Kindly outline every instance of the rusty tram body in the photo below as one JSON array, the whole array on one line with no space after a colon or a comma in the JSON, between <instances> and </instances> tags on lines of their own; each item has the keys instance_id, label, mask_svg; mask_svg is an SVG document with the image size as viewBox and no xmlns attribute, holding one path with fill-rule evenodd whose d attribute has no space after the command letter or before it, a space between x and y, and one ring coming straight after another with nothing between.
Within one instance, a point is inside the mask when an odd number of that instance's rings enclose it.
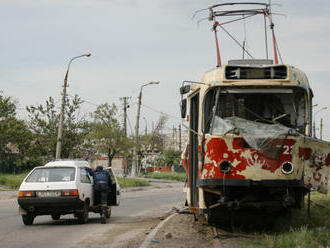
<instances>
[{"instance_id":1,"label":"rusty tram body","mask_svg":"<svg viewBox=\"0 0 330 248\"><path fill-rule=\"evenodd\" d=\"M238 210L244 208L257 208L275 211L302 207L305 195L313 189L326 194L328 188L330 159L330 143L312 137L312 103L313 93L306 75L300 70L290 65L279 64L275 56L275 62L269 59L259 60L253 59L235 60L229 61L227 66L219 63L220 54L218 49L218 64L216 68L204 74L200 82L184 81L180 91L182 96L181 109L181 117L188 120L188 143L182 155L182 159L188 178L186 187L187 197L187 204L192 212L205 215L210 219L225 214L225 210ZM218 13L213 9L219 5L210 7L211 19L217 25L222 25L214 20ZM269 5L265 4L263 11L268 11ZM274 44L274 53L276 56L276 44Z\"/></svg>"}]
</instances>

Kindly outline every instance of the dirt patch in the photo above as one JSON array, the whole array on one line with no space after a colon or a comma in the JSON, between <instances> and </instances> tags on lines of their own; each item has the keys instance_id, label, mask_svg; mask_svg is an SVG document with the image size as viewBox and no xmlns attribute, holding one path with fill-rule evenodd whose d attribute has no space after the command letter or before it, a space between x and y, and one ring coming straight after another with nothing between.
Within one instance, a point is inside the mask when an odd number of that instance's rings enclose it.
<instances>
[{"instance_id":1,"label":"dirt patch","mask_svg":"<svg viewBox=\"0 0 330 248\"><path fill-rule=\"evenodd\" d=\"M94 233L86 237L73 247L86 248L111 247L112 248L138 248L144 240L145 238L158 224L163 219L170 213L168 212L166 213L162 210L158 209L154 209L147 212L142 212L135 216L129 216L124 219L119 219L111 217L109 221L110 225L106 225L106 229L101 233Z\"/></svg>"},{"instance_id":2,"label":"dirt patch","mask_svg":"<svg viewBox=\"0 0 330 248\"><path fill-rule=\"evenodd\" d=\"M149 247L154 248L166 248L170 247L177 248L184 248L188 247L191 248L210 247L214 247L213 241L212 237L210 233L210 228L200 217L196 222L193 215L189 214L179 214L168 221L157 233L149 246Z\"/></svg>"},{"instance_id":3,"label":"dirt patch","mask_svg":"<svg viewBox=\"0 0 330 248\"><path fill-rule=\"evenodd\" d=\"M15 191L7 191L8 189L1 186L0 191L0 200L4 200L16 198L17 196L17 192Z\"/></svg>"},{"instance_id":4,"label":"dirt patch","mask_svg":"<svg viewBox=\"0 0 330 248\"><path fill-rule=\"evenodd\" d=\"M226 232L217 231L218 237L215 239L215 234L212 226L208 225L202 217L198 217L196 221L192 214L185 213L176 215L165 223L158 231L149 244L147 248L198 248L202 247L209 248L243 248L247 247L244 243L245 238ZM72 247L87 248L99 248L103 247L120 248L139 248L148 235L156 228L161 221L174 212L165 212L155 208L154 210L142 213L137 216L130 216L124 219L110 219L109 224L111 225L106 225L104 231L96 233L92 233L76 244Z\"/></svg>"}]
</instances>

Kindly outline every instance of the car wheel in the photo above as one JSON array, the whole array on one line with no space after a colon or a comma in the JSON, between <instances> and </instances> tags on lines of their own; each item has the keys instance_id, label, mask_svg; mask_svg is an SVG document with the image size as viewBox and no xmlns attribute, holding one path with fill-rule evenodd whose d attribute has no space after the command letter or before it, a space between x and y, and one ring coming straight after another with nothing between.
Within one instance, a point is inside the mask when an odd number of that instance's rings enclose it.
<instances>
[{"instance_id":1,"label":"car wheel","mask_svg":"<svg viewBox=\"0 0 330 248\"><path fill-rule=\"evenodd\" d=\"M60 214L54 214L50 216L53 218L51 219L55 220L59 220L60 218Z\"/></svg>"},{"instance_id":2,"label":"car wheel","mask_svg":"<svg viewBox=\"0 0 330 248\"><path fill-rule=\"evenodd\" d=\"M77 214L78 218L78 222L81 224L84 224L88 222L88 216L89 214L88 209L88 205L89 204L85 203L83 209L78 213Z\"/></svg>"},{"instance_id":3,"label":"car wheel","mask_svg":"<svg viewBox=\"0 0 330 248\"><path fill-rule=\"evenodd\" d=\"M106 213L105 211L105 216L108 220L111 216L111 207L108 207Z\"/></svg>"},{"instance_id":4,"label":"car wheel","mask_svg":"<svg viewBox=\"0 0 330 248\"><path fill-rule=\"evenodd\" d=\"M29 214L23 215L22 214L22 219L24 224L27 225L32 225L35 217L31 214L27 213Z\"/></svg>"}]
</instances>

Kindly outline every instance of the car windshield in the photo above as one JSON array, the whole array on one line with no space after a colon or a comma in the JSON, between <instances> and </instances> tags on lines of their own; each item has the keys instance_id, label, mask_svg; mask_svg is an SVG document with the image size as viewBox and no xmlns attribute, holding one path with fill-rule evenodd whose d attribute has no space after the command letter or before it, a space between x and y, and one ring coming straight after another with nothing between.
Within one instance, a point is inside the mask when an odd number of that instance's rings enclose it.
<instances>
[{"instance_id":1,"label":"car windshield","mask_svg":"<svg viewBox=\"0 0 330 248\"><path fill-rule=\"evenodd\" d=\"M49 168L45 167L46 168L38 168L33 171L28 177L25 181L26 182L64 182L73 181L75 177L75 168L73 167L63 167L59 168L57 167L53 168Z\"/></svg>"}]
</instances>

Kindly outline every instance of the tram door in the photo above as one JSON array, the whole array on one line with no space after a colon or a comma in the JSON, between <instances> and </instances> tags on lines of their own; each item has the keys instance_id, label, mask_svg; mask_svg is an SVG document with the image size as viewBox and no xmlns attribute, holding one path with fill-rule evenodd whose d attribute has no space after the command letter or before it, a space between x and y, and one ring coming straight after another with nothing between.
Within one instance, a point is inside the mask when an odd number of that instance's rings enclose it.
<instances>
[{"instance_id":1,"label":"tram door","mask_svg":"<svg viewBox=\"0 0 330 248\"><path fill-rule=\"evenodd\" d=\"M198 174L198 135L195 133L198 133L198 127L199 105L199 93L197 94L191 98L190 105L190 160L190 168L189 172L190 172L191 183L190 188L191 186L191 205L194 207L198 207L198 190L197 186Z\"/></svg>"}]
</instances>

